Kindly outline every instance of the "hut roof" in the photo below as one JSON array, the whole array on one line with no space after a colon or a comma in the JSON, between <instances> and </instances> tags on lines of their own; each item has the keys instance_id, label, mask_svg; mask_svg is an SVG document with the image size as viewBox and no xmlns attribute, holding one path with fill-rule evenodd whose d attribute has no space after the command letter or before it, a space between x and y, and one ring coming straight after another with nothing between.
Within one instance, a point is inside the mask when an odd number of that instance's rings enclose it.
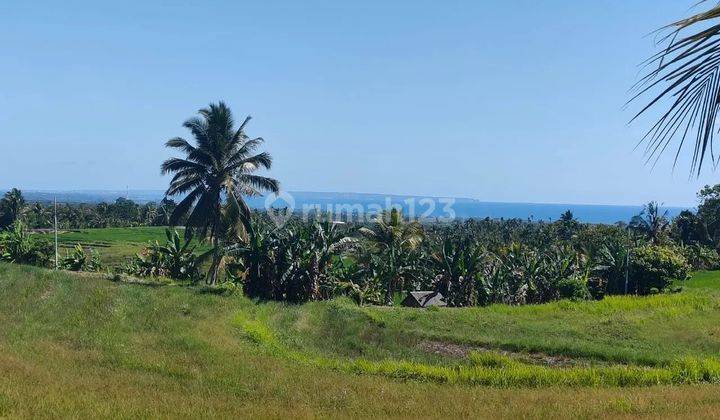
<instances>
[{"instance_id":1,"label":"hut roof","mask_svg":"<svg viewBox=\"0 0 720 420\"><path fill-rule=\"evenodd\" d=\"M404 306L425 308L431 306L447 306L443 296L441 293L434 291L414 291L409 293L402 302L403 307Z\"/></svg>"}]
</instances>

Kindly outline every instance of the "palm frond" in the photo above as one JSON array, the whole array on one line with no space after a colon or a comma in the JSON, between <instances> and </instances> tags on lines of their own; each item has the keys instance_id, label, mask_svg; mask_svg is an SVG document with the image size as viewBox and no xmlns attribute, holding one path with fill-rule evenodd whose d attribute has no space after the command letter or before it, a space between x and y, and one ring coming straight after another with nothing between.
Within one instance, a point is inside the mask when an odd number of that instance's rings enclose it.
<instances>
[{"instance_id":1,"label":"palm frond","mask_svg":"<svg viewBox=\"0 0 720 420\"><path fill-rule=\"evenodd\" d=\"M339 239L328 247L328 252L332 254L332 253L341 252L356 247L358 244L358 239L350 237L344 237Z\"/></svg>"},{"instance_id":2,"label":"palm frond","mask_svg":"<svg viewBox=\"0 0 720 420\"><path fill-rule=\"evenodd\" d=\"M247 158L248 154L255 150L256 148L264 142L264 139L260 137L252 139L239 143L242 144L232 155L228 160L228 165L235 165Z\"/></svg>"},{"instance_id":3,"label":"palm frond","mask_svg":"<svg viewBox=\"0 0 720 420\"><path fill-rule=\"evenodd\" d=\"M233 191L239 196L256 197L264 195L262 192L249 185L242 184L234 186Z\"/></svg>"},{"instance_id":4,"label":"palm frond","mask_svg":"<svg viewBox=\"0 0 720 420\"><path fill-rule=\"evenodd\" d=\"M720 24L714 23L720 16L720 5L715 5L708 10L676 22L663 28L670 31L661 41L667 43L665 48L646 61L645 65L651 69L635 86L636 94L630 101L651 95L647 104L633 117L633 121L653 108L667 102L667 108L641 140L645 145L645 151L648 161L656 162L674 140L678 143L674 161L676 166L686 141L690 140L694 141L690 172L700 174L704 162L708 155L713 164L717 164L713 151L716 119L720 110L720 30ZM699 24L710 25L686 36L685 31Z\"/></svg>"},{"instance_id":5,"label":"palm frond","mask_svg":"<svg viewBox=\"0 0 720 420\"><path fill-rule=\"evenodd\" d=\"M212 236L215 232L212 231L218 224L220 215L215 210L219 202L218 193L213 191L203 191L189 215L186 224L186 226L197 230L200 237L203 238L208 236L208 231L209 229Z\"/></svg>"},{"instance_id":6,"label":"palm frond","mask_svg":"<svg viewBox=\"0 0 720 420\"><path fill-rule=\"evenodd\" d=\"M279 192L280 186L279 181L272 178L256 175L244 174L240 174L237 178L239 184L249 186L256 190L277 193Z\"/></svg>"},{"instance_id":7,"label":"palm frond","mask_svg":"<svg viewBox=\"0 0 720 420\"><path fill-rule=\"evenodd\" d=\"M173 211L170 218L170 225L175 226L181 219L187 215L189 211L192 207L195 202L203 193L204 189L200 188L197 188L190 193L182 200L178 204Z\"/></svg>"},{"instance_id":8,"label":"palm frond","mask_svg":"<svg viewBox=\"0 0 720 420\"><path fill-rule=\"evenodd\" d=\"M205 166L198 163L189 161L189 160L177 158L168 158L161 166L161 172L163 175L167 174L171 172L176 172L185 170L189 170L196 171L200 173L206 172Z\"/></svg>"},{"instance_id":9,"label":"palm frond","mask_svg":"<svg viewBox=\"0 0 720 420\"><path fill-rule=\"evenodd\" d=\"M183 124L184 127L190 130L197 142L199 147L204 148L209 148L210 146L208 135L208 125L207 121L197 117L193 117L185 121Z\"/></svg>"},{"instance_id":10,"label":"palm frond","mask_svg":"<svg viewBox=\"0 0 720 420\"><path fill-rule=\"evenodd\" d=\"M229 170L238 170L245 173L250 173L262 168L266 169L270 169L272 165L272 158L268 152L263 152L253 156L245 158L236 158L229 161Z\"/></svg>"},{"instance_id":11,"label":"palm frond","mask_svg":"<svg viewBox=\"0 0 720 420\"><path fill-rule=\"evenodd\" d=\"M358 231L360 234L368 239L374 239L378 237L377 233L373 230L369 228L365 227L361 227Z\"/></svg>"},{"instance_id":12,"label":"palm frond","mask_svg":"<svg viewBox=\"0 0 720 420\"><path fill-rule=\"evenodd\" d=\"M166 147L175 148L181 149L183 151L187 154L191 153L197 149L193 146L186 140L180 137L176 137L171 139L166 142Z\"/></svg>"},{"instance_id":13,"label":"palm frond","mask_svg":"<svg viewBox=\"0 0 720 420\"><path fill-rule=\"evenodd\" d=\"M165 195L170 197L184 194L191 190L204 186L204 179L199 176L190 176L186 177L182 177L178 179L174 178L169 187Z\"/></svg>"},{"instance_id":14,"label":"palm frond","mask_svg":"<svg viewBox=\"0 0 720 420\"><path fill-rule=\"evenodd\" d=\"M245 135L244 131L245 127L252 118L253 117L248 115L240 126L235 133L236 134L232 137L237 141L244 140L246 136Z\"/></svg>"},{"instance_id":15,"label":"palm frond","mask_svg":"<svg viewBox=\"0 0 720 420\"><path fill-rule=\"evenodd\" d=\"M213 158L204 150L193 146L186 140L180 137L175 137L166 142L166 147L179 149L187 155L187 159L203 165L212 165L214 162Z\"/></svg>"}]
</instances>

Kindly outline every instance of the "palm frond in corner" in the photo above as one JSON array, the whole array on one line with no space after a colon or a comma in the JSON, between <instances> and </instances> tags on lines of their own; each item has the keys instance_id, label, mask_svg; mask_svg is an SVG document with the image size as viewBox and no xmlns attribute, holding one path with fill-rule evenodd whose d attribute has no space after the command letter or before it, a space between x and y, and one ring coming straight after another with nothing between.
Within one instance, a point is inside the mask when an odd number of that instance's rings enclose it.
<instances>
[{"instance_id":1,"label":"palm frond in corner","mask_svg":"<svg viewBox=\"0 0 720 420\"><path fill-rule=\"evenodd\" d=\"M716 120L720 107L720 35L720 3L707 10L671 24L660 30L663 35L659 42L666 47L645 61L644 66L648 71L634 87L630 102L643 98L649 98L647 104L633 117L633 121L653 108L667 106L661 113L657 121L648 131L639 144L644 144L648 161L656 162L674 140L678 143L674 161L675 166L686 142L694 142L690 172L699 174L708 155L714 167L718 162L713 151L713 140L716 133ZM703 0L698 5L707 2Z\"/></svg>"}]
</instances>

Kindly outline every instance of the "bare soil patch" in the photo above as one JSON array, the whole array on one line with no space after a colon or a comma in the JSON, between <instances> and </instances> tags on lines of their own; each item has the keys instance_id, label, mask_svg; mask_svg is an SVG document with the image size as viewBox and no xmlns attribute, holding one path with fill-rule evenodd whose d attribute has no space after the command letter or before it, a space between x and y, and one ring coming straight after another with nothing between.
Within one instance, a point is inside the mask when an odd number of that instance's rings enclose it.
<instances>
[{"instance_id":1,"label":"bare soil patch","mask_svg":"<svg viewBox=\"0 0 720 420\"><path fill-rule=\"evenodd\" d=\"M555 367L567 367L590 364L588 360L568 357L559 355L550 355L539 352L531 352L529 353L509 351L500 349L481 346L470 345L435 341L422 341L417 345L421 350L426 352L453 358L467 358L471 352L492 352L524 362L534 364Z\"/></svg>"}]
</instances>

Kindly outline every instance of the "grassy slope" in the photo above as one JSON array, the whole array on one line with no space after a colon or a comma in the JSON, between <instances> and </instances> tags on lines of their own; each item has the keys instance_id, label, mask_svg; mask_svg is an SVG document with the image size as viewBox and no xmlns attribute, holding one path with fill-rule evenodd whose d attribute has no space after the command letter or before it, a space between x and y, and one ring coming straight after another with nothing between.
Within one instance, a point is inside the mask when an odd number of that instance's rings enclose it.
<instances>
[{"instance_id":1,"label":"grassy slope","mask_svg":"<svg viewBox=\"0 0 720 420\"><path fill-rule=\"evenodd\" d=\"M716 352L717 275L702 275L685 294L641 299L612 299L599 303L573 304L564 303L522 308L495 307L466 310L428 311L355 308L341 301L290 307L277 304L256 305L239 296L222 297L187 288L116 284L101 279L0 264L0 416L198 416L281 415L312 416L413 416L430 401L438 401L426 414L474 416L595 416L603 414L650 414L707 416L720 408L720 387L713 385L594 389L590 388L502 389L393 380L384 377L356 375L305 366L272 356L245 338L234 321L239 314L265 321L289 347L309 353L336 357L361 355L369 358L400 357L441 363L413 347L424 336L455 341L526 346L528 342L539 348L593 349L596 357L642 354L638 359L657 362L677 352L703 356ZM593 327L595 316L619 328ZM610 344L614 336L622 352L615 352Z\"/></svg>"}]
</instances>

